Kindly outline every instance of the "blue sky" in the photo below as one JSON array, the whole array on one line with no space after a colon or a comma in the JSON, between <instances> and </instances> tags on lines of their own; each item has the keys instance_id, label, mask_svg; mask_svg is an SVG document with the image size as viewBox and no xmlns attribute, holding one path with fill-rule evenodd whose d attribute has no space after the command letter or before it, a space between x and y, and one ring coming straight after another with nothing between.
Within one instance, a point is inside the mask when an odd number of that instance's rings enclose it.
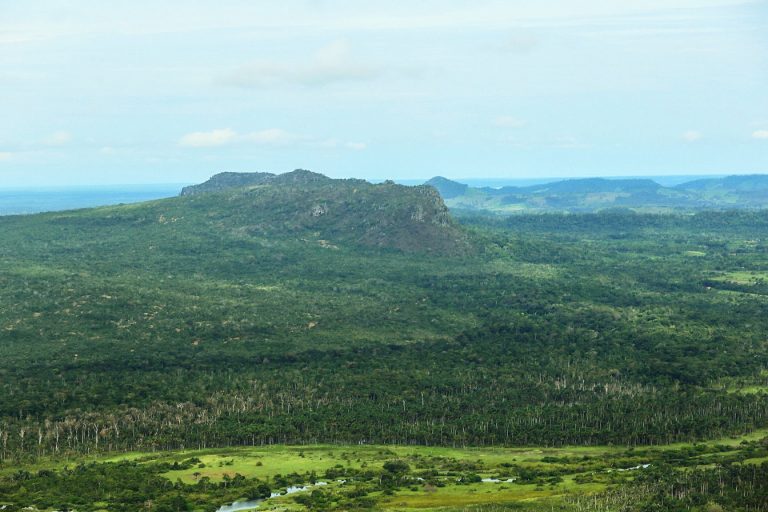
<instances>
[{"instance_id":1,"label":"blue sky","mask_svg":"<svg viewBox=\"0 0 768 512\"><path fill-rule=\"evenodd\" d=\"M346 0L220 1L0 1L0 186L194 182L221 171L284 171L304 167L336 177L352 176L364 178L495 177L520 178L592 176L768 173L768 2L731 0L441 0L366 2Z\"/></svg>"}]
</instances>

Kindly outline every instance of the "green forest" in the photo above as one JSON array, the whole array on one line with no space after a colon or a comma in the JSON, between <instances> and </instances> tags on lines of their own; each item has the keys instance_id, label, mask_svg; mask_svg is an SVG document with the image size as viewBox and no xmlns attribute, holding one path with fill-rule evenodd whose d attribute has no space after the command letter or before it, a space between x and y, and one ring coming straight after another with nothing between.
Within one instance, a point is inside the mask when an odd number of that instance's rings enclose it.
<instances>
[{"instance_id":1,"label":"green forest","mask_svg":"<svg viewBox=\"0 0 768 512\"><path fill-rule=\"evenodd\" d=\"M279 506L307 510L601 510L768 510L768 236L768 210L652 214L612 210L596 213L495 216L472 213L451 216L434 189L328 178L298 171L265 183L144 203L0 218L0 504L13 511L32 504L42 510L216 510L218 505L324 479L357 482L303 492ZM182 478L212 457L261 448L265 468L284 451L298 451L327 449L341 468L290 465L290 473L226 472ZM501 476L532 492L473 500L469 491ZM440 450L488 450L498 461L480 466L466 452L435 455ZM525 447L552 454L521 462L507 452ZM413 495L438 496L446 486L462 498L436 504ZM620 477L605 470L640 465L652 465ZM350 459L342 451L369 450Z\"/></svg>"}]
</instances>

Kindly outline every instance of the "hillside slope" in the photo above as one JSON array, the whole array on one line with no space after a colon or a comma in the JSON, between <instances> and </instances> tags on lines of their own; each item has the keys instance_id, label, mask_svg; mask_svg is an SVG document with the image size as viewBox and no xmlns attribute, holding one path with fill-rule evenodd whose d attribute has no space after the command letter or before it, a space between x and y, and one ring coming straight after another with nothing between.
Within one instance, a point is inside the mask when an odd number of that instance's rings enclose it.
<instances>
[{"instance_id":1,"label":"hillside slope","mask_svg":"<svg viewBox=\"0 0 768 512\"><path fill-rule=\"evenodd\" d=\"M768 331L765 234L768 216L761 211L671 216L624 214L520 216L507 219L473 219L481 224L455 226L433 188L336 180L300 170L270 178L264 183L137 204L25 216L0 217L0 441L0 461L62 453L258 444L319 442L499 445L629 443L656 444L743 432L768 424L768 400L759 393L735 393L731 389L763 389L768 355L764 333Z\"/></svg>"},{"instance_id":2,"label":"hillside slope","mask_svg":"<svg viewBox=\"0 0 768 512\"><path fill-rule=\"evenodd\" d=\"M408 187L391 183L373 184L357 179L337 180L304 170L298 170L276 176L266 173L220 174L196 188L185 188L177 205L183 208L189 205L196 209L206 211L205 222L216 229L229 229L245 235L280 237L289 236L308 237L334 244L354 244L412 252L437 252L443 254L465 253L468 249L466 236L450 216L441 196L432 188L426 186Z\"/></svg>"},{"instance_id":3,"label":"hillside slope","mask_svg":"<svg viewBox=\"0 0 768 512\"><path fill-rule=\"evenodd\" d=\"M205 182L200 184L187 186L182 189L181 194L183 196L223 191L224 190L262 184L275 177L273 173L251 173L223 172L215 175Z\"/></svg>"},{"instance_id":4,"label":"hillside slope","mask_svg":"<svg viewBox=\"0 0 768 512\"><path fill-rule=\"evenodd\" d=\"M707 209L768 208L768 176L756 175L697 180L672 187L665 187L649 179L604 179L600 178L572 179L524 187L471 187L439 176L426 182L438 189L450 209L484 211L503 214L549 212L594 212L602 210L620 208L649 213L693 211Z\"/></svg>"},{"instance_id":5,"label":"hillside slope","mask_svg":"<svg viewBox=\"0 0 768 512\"><path fill-rule=\"evenodd\" d=\"M716 179L697 180L679 185L675 188L695 194L716 204L729 204L739 207L766 207L768 203L768 175L740 175Z\"/></svg>"}]
</instances>

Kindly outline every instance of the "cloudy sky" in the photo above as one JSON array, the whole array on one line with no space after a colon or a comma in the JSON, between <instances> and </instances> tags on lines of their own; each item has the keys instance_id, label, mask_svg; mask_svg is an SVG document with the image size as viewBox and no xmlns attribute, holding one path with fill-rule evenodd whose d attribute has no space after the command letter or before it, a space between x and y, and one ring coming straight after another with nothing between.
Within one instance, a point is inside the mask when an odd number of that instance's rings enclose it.
<instances>
[{"instance_id":1,"label":"cloudy sky","mask_svg":"<svg viewBox=\"0 0 768 512\"><path fill-rule=\"evenodd\" d=\"M768 173L768 3L764 0L391 0L373 3L349 0L150 1L0 0L0 186L56 184L170 183L199 181L218 171L284 171L302 167L337 177L387 178L546 177L694 174Z\"/></svg>"}]
</instances>

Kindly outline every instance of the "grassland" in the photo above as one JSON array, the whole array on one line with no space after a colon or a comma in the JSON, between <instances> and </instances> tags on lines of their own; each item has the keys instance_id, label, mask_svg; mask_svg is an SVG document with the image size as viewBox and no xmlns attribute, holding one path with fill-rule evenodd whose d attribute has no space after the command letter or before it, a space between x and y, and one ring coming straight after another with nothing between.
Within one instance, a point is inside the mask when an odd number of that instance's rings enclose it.
<instances>
[{"instance_id":1,"label":"grassland","mask_svg":"<svg viewBox=\"0 0 768 512\"><path fill-rule=\"evenodd\" d=\"M202 484L229 491L217 504L249 498L247 487L239 495L236 482L266 482L272 493L281 493L291 485L309 485L306 491L270 498L259 506L260 510L306 510L325 509L314 502L320 498L342 509L352 509L350 496L365 496L367 505L378 510L448 511L487 506L514 506L524 510L537 510L541 507L566 507L574 497L597 496L632 482L639 475L667 467L687 471L724 464L757 465L768 461L768 428L744 435L691 444L681 443L651 447L602 446L489 448L368 445L261 446L163 452L137 452L115 456L105 455L67 459L44 459L28 465L0 467L0 479L24 472L40 475L50 471L64 473L72 467L116 467L128 463L155 473L179 489L187 489L191 503L197 498L198 507L191 505L188 510L212 510L218 497L208 494L205 499L195 492ZM113 510L108 495L84 510ZM404 463L402 469L388 470L392 461ZM0 498L0 504L22 505Z\"/></svg>"},{"instance_id":2,"label":"grassland","mask_svg":"<svg viewBox=\"0 0 768 512\"><path fill-rule=\"evenodd\" d=\"M756 271L737 271L733 272L727 272L712 278L719 281L745 285L754 285L767 282L768 280L768 272Z\"/></svg>"}]
</instances>

